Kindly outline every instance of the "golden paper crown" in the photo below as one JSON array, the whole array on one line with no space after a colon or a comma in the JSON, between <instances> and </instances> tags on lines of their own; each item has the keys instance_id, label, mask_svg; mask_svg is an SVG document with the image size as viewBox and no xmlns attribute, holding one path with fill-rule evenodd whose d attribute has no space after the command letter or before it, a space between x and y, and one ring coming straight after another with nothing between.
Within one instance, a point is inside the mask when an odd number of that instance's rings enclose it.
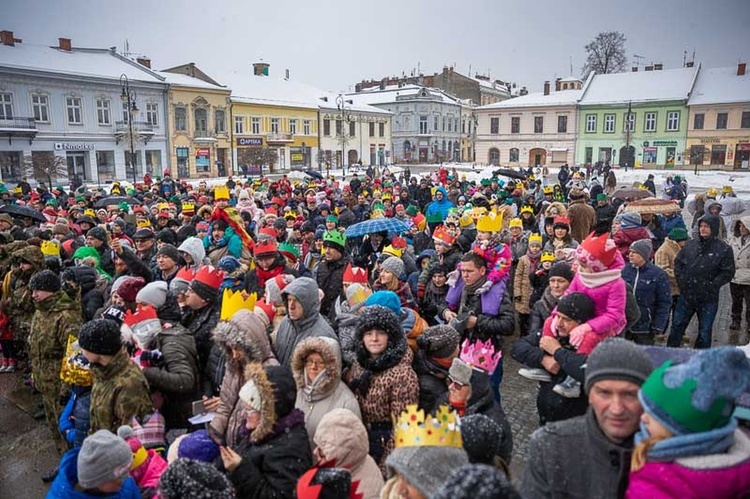
<instances>
[{"instance_id":1,"label":"golden paper crown","mask_svg":"<svg viewBox=\"0 0 750 499\"><path fill-rule=\"evenodd\" d=\"M487 232L499 232L502 228L503 221L503 217L502 213L498 214L493 212L489 212L481 216L478 220L476 227L478 231Z\"/></svg>"},{"instance_id":2,"label":"golden paper crown","mask_svg":"<svg viewBox=\"0 0 750 499\"><path fill-rule=\"evenodd\" d=\"M84 212L84 216L89 216L93 218L96 218L96 212L92 209L85 209Z\"/></svg>"},{"instance_id":3,"label":"golden paper crown","mask_svg":"<svg viewBox=\"0 0 750 499\"><path fill-rule=\"evenodd\" d=\"M145 228L150 228L151 226L150 220L146 219L141 220L137 221L137 227L138 229Z\"/></svg>"},{"instance_id":4,"label":"golden paper crown","mask_svg":"<svg viewBox=\"0 0 750 499\"><path fill-rule=\"evenodd\" d=\"M225 186L216 186L214 189L214 200L222 200L220 199L229 200L230 198L229 191L227 187Z\"/></svg>"},{"instance_id":5,"label":"golden paper crown","mask_svg":"<svg viewBox=\"0 0 750 499\"><path fill-rule=\"evenodd\" d=\"M57 242L43 240L41 243L41 250L44 256L60 256L60 248Z\"/></svg>"},{"instance_id":6,"label":"golden paper crown","mask_svg":"<svg viewBox=\"0 0 750 499\"><path fill-rule=\"evenodd\" d=\"M169 204L166 202L160 202L162 203L158 203L157 206L158 211L167 210L169 209Z\"/></svg>"},{"instance_id":7,"label":"golden paper crown","mask_svg":"<svg viewBox=\"0 0 750 499\"><path fill-rule=\"evenodd\" d=\"M246 309L253 313L257 298L255 293L251 294L248 298L244 298L241 292L235 292L230 289L226 288L223 293L222 304L220 316L220 320L228 321L233 317L235 313L242 309Z\"/></svg>"},{"instance_id":8,"label":"golden paper crown","mask_svg":"<svg viewBox=\"0 0 750 499\"><path fill-rule=\"evenodd\" d=\"M455 414L449 410L447 406L440 406L435 416L428 415L426 419L423 410L413 403L412 405L407 405L406 409L394 423L394 442L396 447L435 446L463 448L461 435L458 425L458 420Z\"/></svg>"},{"instance_id":9,"label":"golden paper crown","mask_svg":"<svg viewBox=\"0 0 750 499\"><path fill-rule=\"evenodd\" d=\"M192 213L195 211L195 207L193 203L182 203L181 207L183 213Z\"/></svg>"}]
</instances>

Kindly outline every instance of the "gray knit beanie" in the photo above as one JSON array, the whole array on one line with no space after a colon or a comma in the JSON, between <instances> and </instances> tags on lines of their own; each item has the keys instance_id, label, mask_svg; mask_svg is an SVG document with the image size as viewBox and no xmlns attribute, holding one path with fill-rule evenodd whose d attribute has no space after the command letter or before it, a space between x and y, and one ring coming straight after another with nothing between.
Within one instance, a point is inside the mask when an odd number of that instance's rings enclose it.
<instances>
[{"instance_id":1,"label":"gray knit beanie","mask_svg":"<svg viewBox=\"0 0 750 499\"><path fill-rule=\"evenodd\" d=\"M653 250L653 247L651 239L646 238L635 241L631 244L629 249L639 255L647 262L651 259L651 255Z\"/></svg>"},{"instance_id":2,"label":"gray knit beanie","mask_svg":"<svg viewBox=\"0 0 750 499\"><path fill-rule=\"evenodd\" d=\"M150 304L157 309L161 308L165 303L167 298L168 284L164 281L155 281L145 285L138 293L136 297L136 302L144 302Z\"/></svg>"},{"instance_id":3,"label":"gray knit beanie","mask_svg":"<svg viewBox=\"0 0 750 499\"><path fill-rule=\"evenodd\" d=\"M77 460L78 482L83 489L93 489L103 484L123 477L127 477L132 463L132 453L130 447L124 440L107 430L100 430L85 439L79 452Z\"/></svg>"},{"instance_id":4,"label":"gray knit beanie","mask_svg":"<svg viewBox=\"0 0 750 499\"><path fill-rule=\"evenodd\" d=\"M422 335L417 338L417 343L420 348L425 350L426 354L430 357L437 358L446 358L451 356L456 350L460 341L460 335L454 328L448 325L439 324L425 329Z\"/></svg>"},{"instance_id":5,"label":"gray knit beanie","mask_svg":"<svg viewBox=\"0 0 750 499\"><path fill-rule=\"evenodd\" d=\"M397 447L387 456L386 463L390 475L394 471L400 475L411 485L428 497L436 492L450 473L455 469L468 463L467 453L462 449L452 447L430 446L422 446L420 447Z\"/></svg>"},{"instance_id":6,"label":"gray knit beanie","mask_svg":"<svg viewBox=\"0 0 750 499\"><path fill-rule=\"evenodd\" d=\"M585 382L584 386L587 393L596 381L603 380L618 380L629 381L641 386L653 369L652 363L644 350L632 342L621 338L610 338L600 342L588 357L585 370Z\"/></svg>"},{"instance_id":7,"label":"gray knit beanie","mask_svg":"<svg viewBox=\"0 0 750 499\"><path fill-rule=\"evenodd\" d=\"M399 258L392 256L384 260L381 264L381 269L386 270L390 272L399 279L404 271L404 262Z\"/></svg>"}]
</instances>

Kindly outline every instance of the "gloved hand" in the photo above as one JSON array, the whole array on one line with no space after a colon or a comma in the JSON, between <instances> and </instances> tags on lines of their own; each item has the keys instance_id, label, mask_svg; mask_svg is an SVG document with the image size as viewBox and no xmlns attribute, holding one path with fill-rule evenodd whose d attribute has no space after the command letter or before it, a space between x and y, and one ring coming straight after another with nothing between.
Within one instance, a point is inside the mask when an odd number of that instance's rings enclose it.
<instances>
[{"instance_id":1,"label":"gloved hand","mask_svg":"<svg viewBox=\"0 0 750 499\"><path fill-rule=\"evenodd\" d=\"M447 274L447 282L448 286L452 287L455 286L460 275L460 273L458 269L452 271Z\"/></svg>"},{"instance_id":2,"label":"gloved hand","mask_svg":"<svg viewBox=\"0 0 750 499\"><path fill-rule=\"evenodd\" d=\"M163 359L163 354L157 349L149 351L143 351L140 357L141 361L145 362L149 362L153 364L157 363Z\"/></svg>"},{"instance_id":3,"label":"gloved hand","mask_svg":"<svg viewBox=\"0 0 750 499\"><path fill-rule=\"evenodd\" d=\"M588 325L588 323L583 323L570 331L569 337L569 341L571 345L577 348L581 345L586 334L592 331L591 326Z\"/></svg>"},{"instance_id":4,"label":"gloved hand","mask_svg":"<svg viewBox=\"0 0 750 499\"><path fill-rule=\"evenodd\" d=\"M478 295L482 295L491 289L491 288L493 284L491 281L487 280L481 287L476 290L475 294Z\"/></svg>"}]
</instances>

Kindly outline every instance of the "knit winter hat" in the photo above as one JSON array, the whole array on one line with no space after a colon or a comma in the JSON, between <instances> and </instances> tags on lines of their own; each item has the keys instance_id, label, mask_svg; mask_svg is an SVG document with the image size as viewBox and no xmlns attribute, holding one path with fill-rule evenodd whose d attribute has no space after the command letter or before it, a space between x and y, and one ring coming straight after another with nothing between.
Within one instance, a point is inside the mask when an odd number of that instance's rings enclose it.
<instances>
[{"instance_id":1,"label":"knit winter hat","mask_svg":"<svg viewBox=\"0 0 750 499\"><path fill-rule=\"evenodd\" d=\"M644 238L631 243L629 250L638 254L647 262L651 259L651 255L653 250L652 239Z\"/></svg>"},{"instance_id":2,"label":"knit winter hat","mask_svg":"<svg viewBox=\"0 0 750 499\"><path fill-rule=\"evenodd\" d=\"M141 277L127 277L116 289L118 295L126 302L135 302L138 292L146 285L145 280Z\"/></svg>"},{"instance_id":3,"label":"knit winter hat","mask_svg":"<svg viewBox=\"0 0 750 499\"><path fill-rule=\"evenodd\" d=\"M93 489L105 483L128 476L133 458L130 447L124 440L107 430L100 430L85 439L77 457L77 468L78 482L83 489Z\"/></svg>"},{"instance_id":4,"label":"knit winter hat","mask_svg":"<svg viewBox=\"0 0 750 499\"><path fill-rule=\"evenodd\" d=\"M158 488L162 499L202 499L206 498L219 499L235 499L234 487L227 477L211 464L188 459L178 459L169 465L167 469L161 475Z\"/></svg>"},{"instance_id":5,"label":"knit winter hat","mask_svg":"<svg viewBox=\"0 0 750 499\"><path fill-rule=\"evenodd\" d=\"M221 258L216 267L222 270L229 274L236 271L241 266L241 262L233 256L228 255Z\"/></svg>"},{"instance_id":6,"label":"knit winter hat","mask_svg":"<svg viewBox=\"0 0 750 499\"><path fill-rule=\"evenodd\" d=\"M372 292L370 288L366 287L359 283L354 283L349 285L346 291L346 296L350 311L354 311L364 305L367 299L371 294Z\"/></svg>"},{"instance_id":7,"label":"knit winter hat","mask_svg":"<svg viewBox=\"0 0 750 499\"><path fill-rule=\"evenodd\" d=\"M392 256L385 259L381 264L381 269L391 272L396 278L400 278L404 271L404 262L399 258Z\"/></svg>"},{"instance_id":8,"label":"knit winter hat","mask_svg":"<svg viewBox=\"0 0 750 499\"><path fill-rule=\"evenodd\" d=\"M390 309L396 316L400 318L402 312L400 299L396 293L392 291L376 291L366 300L365 305L368 307L375 305L379 305L386 308Z\"/></svg>"},{"instance_id":9,"label":"knit winter hat","mask_svg":"<svg viewBox=\"0 0 750 499\"><path fill-rule=\"evenodd\" d=\"M496 467L484 464L469 464L454 469L434 494L429 499L469 499L488 498L521 499L521 495L516 490L504 474Z\"/></svg>"},{"instance_id":10,"label":"knit winter hat","mask_svg":"<svg viewBox=\"0 0 750 499\"><path fill-rule=\"evenodd\" d=\"M584 388L587 393L598 380L620 380L632 382L640 386L653 371L652 363L644 350L632 342L621 338L608 338L598 344L589 356L586 363Z\"/></svg>"},{"instance_id":11,"label":"knit winter hat","mask_svg":"<svg viewBox=\"0 0 750 499\"><path fill-rule=\"evenodd\" d=\"M208 463L212 463L219 455L219 447L209 436L206 430L202 429L188 434L181 440L177 449L177 457L184 458Z\"/></svg>"},{"instance_id":12,"label":"knit winter hat","mask_svg":"<svg viewBox=\"0 0 750 499\"><path fill-rule=\"evenodd\" d=\"M343 468L326 467L326 462L321 465L314 467L304 473L299 479L296 486L296 497L302 499L324 499L335 498L362 497L358 494L350 495L351 491L357 487L352 485L352 477L350 471Z\"/></svg>"},{"instance_id":13,"label":"knit winter hat","mask_svg":"<svg viewBox=\"0 0 750 499\"><path fill-rule=\"evenodd\" d=\"M404 338L398 318L390 308L377 304L369 304L369 298L366 303L366 307L359 317L356 326L356 338L360 344L365 332L375 329L383 330L388 334L389 340L389 344L395 344L399 339ZM370 298L376 294L375 292Z\"/></svg>"},{"instance_id":14,"label":"knit winter hat","mask_svg":"<svg viewBox=\"0 0 750 499\"><path fill-rule=\"evenodd\" d=\"M634 211L624 211L615 217L615 221L619 222L622 229L628 229L637 228L641 226L641 216L638 212Z\"/></svg>"},{"instance_id":15,"label":"knit winter hat","mask_svg":"<svg viewBox=\"0 0 750 499\"><path fill-rule=\"evenodd\" d=\"M288 284L289 284L296 278L290 274L281 274L267 281L265 287L266 294L265 292L266 299L269 303L282 304L283 302L282 293Z\"/></svg>"},{"instance_id":16,"label":"knit winter hat","mask_svg":"<svg viewBox=\"0 0 750 499\"><path fill-rule=\"evenodd\" d=\"M477 413L468 415L460 419L460 428L462 439L463 447L467 454L470 463L474 463L493 464L494 457L500 455L500 445L503 440L509 436L503 436L503 428L492 419L486 415Z\"/></svg>"},{"instance_id":17,"label":"knit winter hat","mask_svg":"<svg viewBox=\"0 0 750 499\"><path fill-rule=\"evenodd\" d=\"M561 277L565 279L571 283L575 275L571 267L567 262L563 261L559 261L554 263L548 272L548 277Z\"/></svg>"},{"instance_id":18,"label":"knit winter hat","mask_svg":"<svg viewBox=\"0 0 750 499\"><path fill-rule=\"evenodd\" d=\"M112 305L105 310L102 314L102 318L113 321L119 326L123 323L125 315L124 309L116 305Z\"/></svg>"},{"instance_id":19,"label":"knit winter hat","mask_svg":"<svg viewBox=\"0 0 750 499\"><path fill-rule=\"evenodd\" d=\"M460 335L454 328L448 325L439 324L428 328L417 338L417 343L420 349L424 349L428 357L443 359L451 356L456 352L460 341Z\"/></svg>"},{"instance_id":20,"label":"knit winter hat","mask_svg":"<svg viewBox=\"0 0 750 499\"><path fill-rule=\"evenodd\" d=\"M177 248L171 244L163 244L157 252L156 256L162 255L167 257L173 260L178 265L180 261L180 254Z\"/></svg>"},{"instance_id":21,"label":"knit winter hat","mask_svg":"<svg viewBox=\"0 0 750 499\"><path fill-rule=\"evenodd\" d=\"M654 417L675 435L704 432L724 427L730 422L737 398L745 391L750 379L750 361L741 350L734 347L718 347L700 351L685 363L674 365L672 360L668 361L653 371L643 384L639 396L645 411Z\"/></svg>"},{"instance_id":22,"label":"knit winter hat","mask_svg":"<svg viewBox=\"0 0 750 499\"><path fill-rule=\"evenodd\" d=\"M596 201L607 201L607 195L603 193L597 194Z\"/></svg>"},{"instance_id":23,"label":"knit winter hat","mask_svg":"<svg viewBox=\"0 0 750 499\"><path fill-rule=\"evenodd\" d=\"M67 235L70 231L70 227L66 224L64 224L56 223L53 229L53 235Z\"/></svg>"},{"instance_id":24,"label":"knit winter hat","mask_svg":"<svg viewBox=\"0 0 750 499\"><path fill-rule=\"evenodd\" d=\"M166 281L155 281L145 285L137 294L135 301L141 303L147 303L151 305L157 310L166 304L168 288Z\"/></svg>"},{"instance_id":25,"label":"knit winter hat","mask_svg":"<svg viewBox=\"0 0 750 499\"><path fill-rule=\"evenodd\" d=\"M395 471L401 476L412 486L420 491L424 495L429 497L436 492L450 472L460 466L468 464L468 458L465 451L456 447L438 446L415 446L411 447L396 447L389 455L385 461L391 475Z\"/></svg>"},{"instance_id":26,"label":"knit winter hat","mask_svg":"<svg viewBox=\"0 0 750 499\"><path fill-rule=\"evenodd\" d=\"M138 438L134 434L132 427L127 425L123 425L118 428L117 433L118 437L122 438L128 445L132 453L132 458L131 471L136 469L148 461L148 452Z\"/></svg>"},{"instance_id":27,"label":"knit winter hat","mask_svg":"<svg viewBox=\"0 0 750 499\"><path fill-rule=\"evenodd\" d=\"M671 229L667 235L668 238L674 241L684 241L689 238L688 231L684 228L680 227L676 227Z\"/></svg>"},{"instance_id":28,"label":"knit winter hat","mask_svg":"<svg viewBox=\"0 0 750 499\"><path fill-rule=\"evenodd\" d=\"M594 317L595 312L594 303L586 294L578 292L574 292L565 295L558 300L557 311L567 316L571 319L577 322L582 323L586 322Z\"/></svg>"},{"instance_id":29,"label":"knit winter hat","mask_svg":"<svg viewBox=\"0 0 750 499\"><path fill-rule=\"evenodd\" d=\"M54 293L61 290L61 284L60 277L50 270L45 269L35 273L30 280L28 286L31 291L45 291Z\"/></svg>"},{"instance_id":30,"label":"knit winter hat","mask_svg":"<svg viewBox=\"0 0 750 499\"><path fill-rule=\"evenodd\" d=\"M575 250L576 258L580 264L585 264L591 273L598 273L607 270L615 262L618 252L616 245L613 239L609 237L608 232L597 236L593 231Z\"/></svg>"},{"instance_id":31,"label":"knit winter hat","mask_svg":"<svg viewBox=\"0 0 750 499\"><path fill-rule=\"evenodd\" d=\"M107 234L105 230L100 227L93 227L88 231L86 235L92 237L101 241L106 242L107 240Z\"/></svg>"},{"instance_id":32,"label":"knit winter hat","mask_svg":"<svg viewBox=\"0 0 750 499\"><path fill-rule=\"evenodd\" d=\"M79 347L95 354L104 355L115 355L122 347L121 335L119 326L113 321L106 319L95 319L84 324L79 331L78 340Z\"/></svg>"}]
</instances>

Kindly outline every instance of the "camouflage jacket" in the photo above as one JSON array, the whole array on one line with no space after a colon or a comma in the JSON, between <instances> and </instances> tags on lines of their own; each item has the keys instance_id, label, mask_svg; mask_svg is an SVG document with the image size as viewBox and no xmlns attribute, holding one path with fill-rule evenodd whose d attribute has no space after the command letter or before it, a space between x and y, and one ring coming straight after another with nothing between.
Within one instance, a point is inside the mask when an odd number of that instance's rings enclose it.
<instances>
[{"instance_id":1,"label":"camouflage jacket","mask_svg":"<svg viewBox=\"0 0 750 499\"><path fill-rule=\"evenodd\" d=\"M57 368L59 374L60 364L65 354L69 334L77 337L82 323L82 315L79 303L72 299L63 291L59 291L46 299L36 303L36 310L32 316L29 340L31 361L48 362L53 359L58 363Z\"/></svg>"},{"instance_id":2,"label":"camouflage jacket","mask_svg":"<svg viewBox=\"0 0 750 499\"><path fill-rule=\"evenodd\" d=\"M149 386L141 370L130 358L124 349L118 352L107 366L92 365L93 383L90 402L90 435L102 428L116 433L120 425L131 425L134 417L142 423L154 412L149 392Z\"/></svg>"}]
</instances>

